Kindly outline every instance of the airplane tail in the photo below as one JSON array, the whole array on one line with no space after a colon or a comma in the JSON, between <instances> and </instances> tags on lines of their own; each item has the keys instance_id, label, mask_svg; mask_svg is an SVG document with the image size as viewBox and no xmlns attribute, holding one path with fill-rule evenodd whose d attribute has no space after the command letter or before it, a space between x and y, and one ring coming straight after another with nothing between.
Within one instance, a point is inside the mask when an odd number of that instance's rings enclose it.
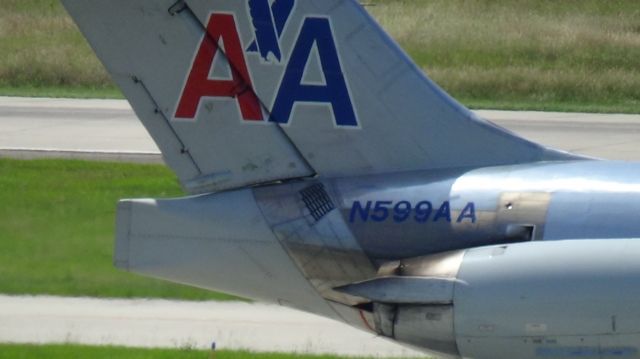
<instances>
[{"instance_id":1,"label":"airplane tail","mask_svg":"<svg viewBox=\"0 0 640 359\"><path fill-rule=\"evenodd\" d=\"M185 188L192 193L211 192L289 179L318 176L335 177L457 167L473 167L576 158L525 140L478 117L450 97L428 78L355 0L75 0L62 1L162 151L166 162L177 174Z\"/></svg>"}]
</instances>

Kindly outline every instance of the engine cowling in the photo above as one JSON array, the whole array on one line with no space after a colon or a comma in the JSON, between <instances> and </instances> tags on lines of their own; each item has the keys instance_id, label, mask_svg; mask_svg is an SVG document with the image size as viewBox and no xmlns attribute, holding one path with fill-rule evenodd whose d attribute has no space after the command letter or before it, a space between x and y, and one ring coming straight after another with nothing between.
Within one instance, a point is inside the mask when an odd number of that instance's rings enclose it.
<instances>
[{"instance_id":1,"label":"engine cowling","mask_svg":"<svg viewBox=\"0 0 640 359\"><path fill-rule=\"evenodd\" d=\"M378 278L337 288L345 293L366 298L371 301L376 331L381 335L452 358L500 359L549 357L554 358L640 358L640 240L573 240L523 243L477 248L387 263L381 267Z\"/></svg>"}]
</instances>

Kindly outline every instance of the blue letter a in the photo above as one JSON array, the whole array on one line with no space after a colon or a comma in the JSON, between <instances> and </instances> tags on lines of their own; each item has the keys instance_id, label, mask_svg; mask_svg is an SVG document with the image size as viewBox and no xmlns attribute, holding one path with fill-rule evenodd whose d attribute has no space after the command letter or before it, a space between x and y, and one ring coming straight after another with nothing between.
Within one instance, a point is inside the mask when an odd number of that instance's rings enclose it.
<instances>
[{"instance_id":1,"label":"blue letter a","mask_svg":"<svg viewBox=\"0 0 640 359\"><path fill-rule=\"evenodd\" d=\"M271 114L270 121L284 124L288 124L295 102L324 103L331 104L336 124L340 126L358 126L352 103L342 71L329 20L325 18L306 18L293 50L277 95ZM315 43L325 81L325 85L302 84L306 65L311 55L314 43Z\"/></svg>"}]
</instances>

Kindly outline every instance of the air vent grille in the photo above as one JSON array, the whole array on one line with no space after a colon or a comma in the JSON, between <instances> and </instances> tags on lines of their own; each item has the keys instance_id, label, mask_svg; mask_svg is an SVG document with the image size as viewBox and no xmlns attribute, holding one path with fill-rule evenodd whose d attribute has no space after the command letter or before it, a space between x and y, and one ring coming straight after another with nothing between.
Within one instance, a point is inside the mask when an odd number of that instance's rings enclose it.
<instances>
[{"instance_id":1,"label":"air vent grille","mask_svg":"<svg viewBox=\"0 0 640 359\"><path fill-rule=\"evenodd\" d=\"M336 207L334 205L325 189L323 184L319 183L303 189L300 193L302 197L302 200L309 211L310 215L314 218L315 221L318 221Z\"/></svg>"}]
</instances>

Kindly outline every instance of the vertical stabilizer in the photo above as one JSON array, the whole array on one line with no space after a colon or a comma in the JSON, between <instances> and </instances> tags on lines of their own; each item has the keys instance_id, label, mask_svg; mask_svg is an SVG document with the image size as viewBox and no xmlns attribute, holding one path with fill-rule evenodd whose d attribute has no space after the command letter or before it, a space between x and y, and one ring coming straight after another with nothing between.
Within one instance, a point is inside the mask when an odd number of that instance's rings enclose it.
<instances>
[{"instance_id":1,"label":"vertical stabilizer","mask_svg":"<svg viewBox=\"0 0 640 359\"><path fill-rule=\"evenodd\" d=\"M477 117L438 88L408 57L355 0L94 0L63 0L65 5L161 149L168 164L175 170L185 187L192 193L223 190L285 179L313 176L334 177L456 167L477 167L570 158L566 155L520 138Z\"/></svg>"}]
</instances>

